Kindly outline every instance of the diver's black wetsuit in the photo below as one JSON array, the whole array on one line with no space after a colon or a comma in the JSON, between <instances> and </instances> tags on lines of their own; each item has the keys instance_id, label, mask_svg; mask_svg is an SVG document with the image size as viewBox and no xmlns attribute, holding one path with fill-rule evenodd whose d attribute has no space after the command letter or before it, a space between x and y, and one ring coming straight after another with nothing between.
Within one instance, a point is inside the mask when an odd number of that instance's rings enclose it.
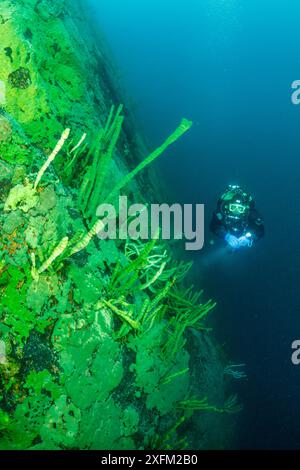
<instances>
[{"instance_id":1,"label":"diver's black wetsuit","mask_svg":"<svg viewBox=\"0 0 300 470\"><path fill-rule=\"evenodd\" d=\"M222 213L220 205L220 201L218 201L218 205L216 210L214 211L210 225L210 230L217 236L224 239L226 233L230 233L238 237L243 235L247 232L250 232L254 241L256 241L263 237L265 232L262 218L258 212L255 208L251 208L249 212L248 217L247 223L240 227L237 226L235 231L232 230L232 227L228 226L226 222L225 217Z\"/></svg>"}]
</instances>

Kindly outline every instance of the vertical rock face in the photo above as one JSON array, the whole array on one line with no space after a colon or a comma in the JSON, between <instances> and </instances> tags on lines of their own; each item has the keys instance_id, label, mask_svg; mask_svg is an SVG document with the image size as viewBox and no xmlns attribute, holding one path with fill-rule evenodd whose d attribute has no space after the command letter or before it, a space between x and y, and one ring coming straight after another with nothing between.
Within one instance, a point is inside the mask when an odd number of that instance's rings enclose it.
<instances>
[{"instance_id":1,"label":"vertical rock face","mask_svg":"<svg viewBox=\"0 0 300 470\"><path fill-rule=\"evenodd\" d=\"M81 125L85 122L88 126L95 111L92 98L88 92L84 72L84 62L76 51L81 51L84 59L83 45L77 43L80 36L74 23L73 37L70 36L70 30L66 31L65 22L69 14L66 2L27 1L23 2L5 1L1 2L0 13L1 54L0 59L0 84L2 106L11 119L20 124L24 132L32 143L43 148L63 129L67 120ZM10 155L5 151L5 158L14 161L23 161L31 158L25 150ZM85 101L85 106L80 106L81 101Z\"/></svg>"},{"instance_id":2,"label":"vertical rock face","mask_svg":"<svg viewBox=\"0 0 300 470\"><path fill-rule=\"evenodd\" d=\"M113 111L106 123L112 104L119 104L119 92L112 78L113 69L105 53L101 38L95 39L84 11L85 0L1 0L0 5L0 337L0 449L81 449L190 448L221 447L227 444L229 414L238 410L234 399L225 402L223 365L213 343L201 329L203 319L214 306L213 301L198 303L199 295L182 284L189 267L173 260L173 255L162 242L96 240L91 218L78 202L86 199L87 187L92 198L97 203L98 192L89 187L92 177L103 192L104 180L109 187L126 173L128 163L134 162L140 149L139 138L132 124L129 111L125 110L126 125L121 132L123 120L122 108ZM73 141L65 143L58 174L53 174L50 169L41 174L42 165L64 130L70 127ZM85 132L91 137L74 155L71 149ZM192 326L200 326L200 332L187 342L187 331ZM95 170L94 152L98 158L100 177ZM41 184L33 185L38 174L43 178ZM144 180L142 190L147 200L148 194ZM132 190L138 195L140 182ZM59 180L63 169L67 178Z\"/></svg>"},{"instance_id":3,"label":"vertical rock face","mask_svg":"<svg viewBox=\"0 0 300 470\"><path fill-rule=\"evenodd\" d=\"M101 39L94 41L93 35L89 28L84 9L85 2L66 0L26 0L18 2L10 0L2 0L0 6L0 34L1 40L0 63L0 106L2 110L0 150L3 159L17 163L24 162L31 163L32 153L23 142L22 146L15 135L12 140L9 130L7 136L7 142L3 137L6 131L15 123L17 133L23 132L31 144L45 151L51 147L64 128L71 127L79 136L85 131L92 136L106 117L112 103L119 100L118 93L108 74L113 73L109 62L101 50Z\"/></svg>"}]
</instances>

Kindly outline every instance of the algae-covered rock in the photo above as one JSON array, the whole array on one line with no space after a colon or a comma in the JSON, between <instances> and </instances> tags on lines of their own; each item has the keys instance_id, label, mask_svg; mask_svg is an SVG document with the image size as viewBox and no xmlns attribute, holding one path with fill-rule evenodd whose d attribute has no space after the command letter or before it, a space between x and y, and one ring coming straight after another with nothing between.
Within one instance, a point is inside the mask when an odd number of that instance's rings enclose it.
<instances>
[{"instance_id":1,"label":"algae-covered rock","mask_svg":"<svg viewBox=\"0 0 300 470\"><path fill-rule=\"evenodd\" d=\"M121 358L121 352L117 344L112 338L107 335L101 335L95 330L76 331L72 336L72 346L68 347L67 367L72 362L73 368L71 375L66 380L66 389L73 402L80 408L84 409L88 408L97 400L105 401L114 388L118 386L122 379L123 373ZM85 390L84 395L81 390Z\"/></svg>"},{"instance_id":2,"label":"algae-covered rock","mask_svg":"<svg viewBox=\"0 0 300 470\"><path fill-rule=\"evenodd\" d=\"M62 14L63 11L66 3L66 0L52 0L51 4L46 0L42 0L38 2L37 1L36 10L40 16L43 20L47 21L52 18L55 18Z\"/></svg>"},{"instance_id":3,"label":"algae-covered rock","mask_svg":"<svg viewBox=\"0 0 300 470\"><path fill-rule=\"evenodd\" d=\"M79 426L81 419L81 411L70 400L67 396L61 395L49 409L46 414L44 423L40 431L40 435L46 446L49 442L60 448L71 448L76 446L78 436Z\"/></svg>"},{"instance_id":4,"label":"algae-covered rock","mask_svg":"<svg viewBox=\"0 0 300 470\"><path fill-rule=\"evenodd\" d=\"M92 132L96 127L97 122L101 121L101 111L94 101L89 85L95 79L97 67L85 42L81 36L86 27L81 18L79 2L57 0L25 1L19 4L9 0L2 0L0 7L0 13L2 20L0 24L0 35L4 38L3 49L5 53L0 56L0 104L15 122L21 125L31 141L47 152L56 134L62 132L62 121L68 118L69 122L75 122ZM28 154L14 134L13 143L10 148L0 142L0 150L5 149L3 157L8 161L24 161L25 151L27 160L32 158L32 154ZM0 133L6 141L12 137L8 127ZM101 88L97 87L98 99L104 100ZM72 25L69 16L73 15ZM80 102L85 105L74 106ZM70 22L67 28L65 21ZM88 34L86 39L90 41ZM105 106L103 102L102 111Z\"/></svg>"},{"instance_id":5,"label":"algae-covered rock","mask_svg":"<svg viewBox=\"0 0 300 470\"><path fill-rule=\"evenodd\" d=\"M175 404L187 396L189 388L189 378L188 374L181 375L168 382L167 378L177 371L189 370L189 356L186 351L182 351L182 354L177 358L176 362L170 365L161 354L161 346L164 342L165 326L163 323L154 327L146 334L139 338L131 337L129 345L136 353L136 362L131 367L132 372L135 372L136 380L136 386L145 393L147 394L147 399L146 404L149 409L157 408L161 415L171 412Z\"/></svg>"},{"instance_id":6,"label":"algae-covered rock","mask_svg":"<svg viewBox=\"0 0 300 470\"><path fill-rule=\"evenodd\" d=\"M82 448L95 449L99 450L103 449L112 448L116 449L116 443L120 437L121 433L121 410L118 405L117 406L111 398L105 402L107 403L96 402L94 407L86 413L81 422L80 431L80 443ZM106 423L110 423L110 426L107 426Z\"/></svg>"},{"instance_id":7,"label":"algae-covered rock","mask_svg":"<svg viewBox=\"0 0 300 470\"><path fill-rule=\"evenodd\" d=\"M29 222L25 231L25 238L27 245L31 248L36 249L40 243L41 233L42 232L44 219L41 217L33 217L31 218L30 218Z\"/></svg>"},{"instance_id":8,"label":"algae-covered rock","mask_svg":"<svg viewBox=\"0 0 300 470\"><path fill-rule=\"evenodd\" d=\"M38 201L38 198L35 190L31 184L24 185L20 184L11 189L11 190L5 204L4 209L7 212L16 210L17 208L21 210L26 213L27 212L34 207L35 207Z\"/></svg>"},{"instance_id":9,"label":"algae-covered rock","mask_svg":"<svg viewBox=\"0 0 300 470\"><path fill-rule=\"evenodd\" d=\"M11 234L24 222L24 219L19 211L15 211L10 213L7 217L3 226L4 233Z\"/></svg>"},{"instance_id":10,"label":"algae-covered rock","mask_svg":"<svg viewBox=\"0 0 300 470\"><path fill-rule=\"evenodd\" d=\"M53 187L47 187L42 191L40 195L38 211L42 214L46 214L52 209L56 206L56 194Z\"/></svg>"},{"instance_id":11,"label":"algae-covered rock","mask_svg":"<svg viewBox=\"0 0 300 470\"><path fill-rule=\"evenodd\" d=\"M30 285L27 292L27 307L37 312L41 311L45 303L51 296L55 296L58 294L59 290L58 284L58 280L56 275L49 276L45 275L40 276L38 281L33 281Z\"/></svg>"},{"instance_id":12,"label":"algae-covered rock","mask_svg":"<svg viewBox=\"0 0 300 470\"><path fill-rule=\"evenodd\" d=\"M0 159L0 181L5 180L3 179L9 178L12 176L13 170L12 166L11 166L6 162Z\"/></svg>"},{"instance_id":13,"label":"algae-covered rock","mask_svg":"<svg viewBox=\"0 0 300 470\"><path fill-rule=\"evenodd\" d=\"M10 140L12 137L12 129L10 123L5 117L1 116L0 117L0 141L10 141ZM0 84L0 104L1 102L1 82ZM4 99L2 96L2 100Z\"/></svg>"},{"instance_id":14,"label":"algae-covered rock","mask_svg":"<svg viewBox=\"0 0 300 470\"><path fill-rule=\"evenodd\" d=\"M4 83L1 79L0 84L0 106L4 106L6 103L6 90L5 81ZM6 132L3 133L3 129L2 131L1 129L2 137L5 136Z\"/></svg>"}]
</instances>

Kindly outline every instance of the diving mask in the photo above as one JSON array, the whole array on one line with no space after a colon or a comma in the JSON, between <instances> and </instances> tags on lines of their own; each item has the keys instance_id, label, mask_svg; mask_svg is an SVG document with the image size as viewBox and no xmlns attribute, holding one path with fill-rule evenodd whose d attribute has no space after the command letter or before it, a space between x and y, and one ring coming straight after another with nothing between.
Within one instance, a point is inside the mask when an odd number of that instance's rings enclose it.
<instances>
[{"instance_id":1,"label":"diving mask","mask_svg":"<svg viewBox=\"0 0 300 470\"><path fill-rule=\"evenodd\" d=\"M242 204L236 203L233 203L229 204L229 211L235 215L240 215L245 213L246 211L246 206Z\"/></svg>"}]
</instances>

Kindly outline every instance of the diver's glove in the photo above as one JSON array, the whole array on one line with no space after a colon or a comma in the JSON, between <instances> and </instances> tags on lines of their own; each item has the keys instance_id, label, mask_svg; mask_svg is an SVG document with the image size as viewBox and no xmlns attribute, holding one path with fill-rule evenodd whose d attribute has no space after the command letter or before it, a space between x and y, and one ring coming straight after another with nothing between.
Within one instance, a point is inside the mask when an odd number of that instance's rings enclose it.
<instances>
[{"instance_id":1,"label":"diver's glove","mask_svg":"<svg viewBox=\"0 0 300 470\"><path fill-rule=\"evenodd\" d=\"M239 247L244 247L246 246L251 247L253 242L252 237L250 233L245 234L247 235L242 236L238 239L239 245Z\"/></svg>"},{"instance_id":2,"label":"diver's glove","mask_svg":"<svg viewBox=\"0 0 300 470\"><path fill-rule=\"evenodd\" d=\"M229 233L228 232L225 236L225 240L229 246L236 249L239 248L239 239L235 236Z\"/></svg>"}]
</instances>

